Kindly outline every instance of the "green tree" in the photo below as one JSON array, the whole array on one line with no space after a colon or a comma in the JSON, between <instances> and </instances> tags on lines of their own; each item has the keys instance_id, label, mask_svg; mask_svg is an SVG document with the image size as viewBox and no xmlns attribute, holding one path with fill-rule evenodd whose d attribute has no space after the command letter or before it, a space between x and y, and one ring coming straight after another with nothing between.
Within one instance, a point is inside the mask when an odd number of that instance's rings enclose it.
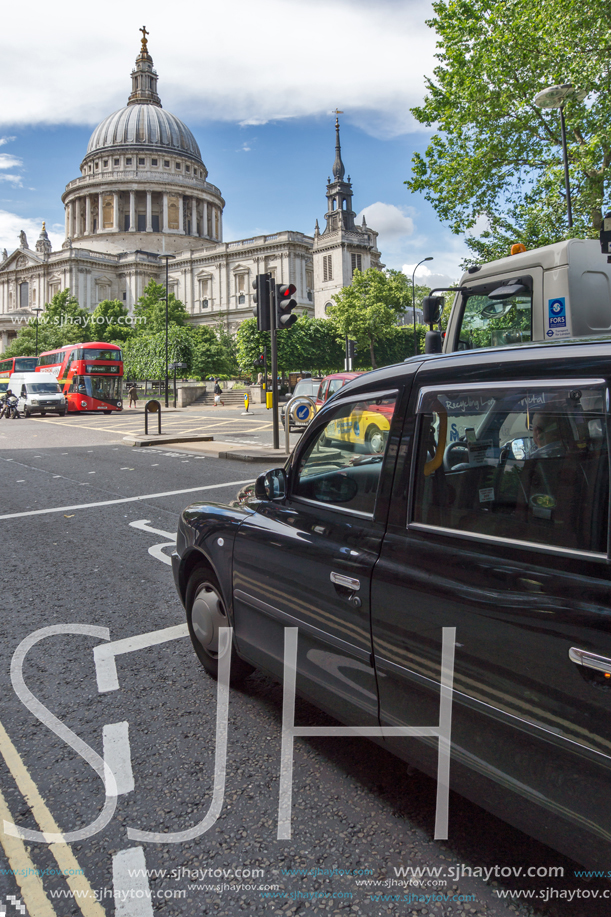
<instances>
[{"instance_id":1,"label":"green tree","mask_svg":"<svg viewBox=\"0 0 611 917\"><path fill-rule=\"evenodd\" d=\"M467 239L476 256L487 259L507 254L509 242L522 241L529 247L552 243L570 235L593 238L599 233L601 210L611 179L611 138L608 127L611 114L609 51L611 44L611 20L604 0L437 0L433 4L435 16L427 24L437 32L437 64L423 104L412 111L419 122L436 130L424 155L414 154L412 176L406 183L413 192L421 192L456 234L464 234L484 216L488 224L480 239ZM563 82L588 92L586 101L567 101L565 108L574 224L572 234L567 227L559 112L539 109L532 101L538 90Z\"/></svg>"},{"instance_id":2,"label":"green tree","mask_svg":"<svg viewBox=\"0 0 611 917\"><path fill-rule=\"evenodd\" d=\"M134 335L123 345L124 373L126 377L142 380L149 379L165 379L165 327L164 330L151 334ZM174 362L183 362L187 364L185 373L189 374L192 366L194 349L193 336L190 329L170 324L168 331L168 364Z\"/></svg>"},{"instance_id":3,"label":"green tree","mask_svg":"<svg viewBox=\"0 0 611 917\"><path fill-rule=\"evenodd\" d=\"M278 350L278 368L281 373L296 370L330 372L343 368L344 350L343 345L338 342L336 327L327 319L311 319L305 312L289 329L281 330L277 332ZM256 319L248 319L239 326L237 337L237 351L239 366L246 372L252 372L254 362L263 352L264 346L268 347L268 372L271 366L271 344L269 332L258 332Z\"/></svg>"},{"instance_id":4,"label":"green tree","mask_svg":"<svg viewBox=\"0 0 611 917\"><path fill-rule=\"evenodd\" d=\"M237 365L233 350L233 339L224 331L222 338L210 325L199 325L188 329L192 341L191 370L192 374L203 380L211 375L217 376L231 376L236 373Z\"/></svg>"},{"instance_id":5,"label":"green tree","mask_svg":"<svg viewBox=\"0 0 611 917\"><path fill-rule=\"evenodd\" d=\"M120 300L104 300L98 304L91 316L90 330L97 340L118 343L122 343L129 339L134 333L134 326L132 322L127 320L130 316L127 309Z\"/></svg>"},{"instance_id":6,"label":"green tree","mask_svg":"<svg viewBox=\"0 0 611 917\"><path fill-rule=\"evenodd\" d=\"M69 288L55 294L38 319L38 353L55 349L70 343L86 342L92 339L91 330L91 314L80 307L77 299L71 294ZM20 331L14 341L4 354L7 356L36 356L36 319L32 318Z\"/></svg>"},{"instance_id":7,"label":"green tree","mask_svg":"<svg viewBox=\"0 0 611 917\"><path fill-rule=\"evenodd\" d=\"M166 287L151 279L140 298L134 305L134 325L139 333L152 334L165 330L166 318ZM188 318L188 314L182 302L176 298L173 293L169 293L168 300L168 325L184 326Z\"/></svg>"},{"instance_id":8,"label":"green tree","mask_svg":"<svg viewBox=\"0 0 611 917\"><path fill-rule=\"evenodd\" d=\"M365 272L355 271L351 285L344 288L334 296L335 304L328 309L330 318L335 326L337 339L342 342L346 337L357 342L361 357L363 348L368 348L372 368L377 368L375 349L376 343L384 339L396 325L398 315L407 311L411 305L412 297L411 283L401 271L380 271L374 268L368 268Z\"/></svg>"}]
</instances>

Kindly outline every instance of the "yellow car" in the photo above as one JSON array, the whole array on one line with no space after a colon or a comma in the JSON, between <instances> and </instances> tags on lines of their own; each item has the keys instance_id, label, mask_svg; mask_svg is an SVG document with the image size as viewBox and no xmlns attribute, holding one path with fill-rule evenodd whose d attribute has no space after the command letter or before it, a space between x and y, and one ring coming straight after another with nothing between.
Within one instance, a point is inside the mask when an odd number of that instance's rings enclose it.
<instances>
[{"instance_id":1,"label":"yellow car","mask_svg":"<svg viewBox=\"0 0 611 917\"><path fill-rule=\"evenodd\" d=\"M368 406L357 405L348 416L335 420L328 425L325 439L330 442L336 441L365 446L368 453L381 454L384 450L390 426L390 421L381 410L370 410Z\"/></svg>"}]
</instances>

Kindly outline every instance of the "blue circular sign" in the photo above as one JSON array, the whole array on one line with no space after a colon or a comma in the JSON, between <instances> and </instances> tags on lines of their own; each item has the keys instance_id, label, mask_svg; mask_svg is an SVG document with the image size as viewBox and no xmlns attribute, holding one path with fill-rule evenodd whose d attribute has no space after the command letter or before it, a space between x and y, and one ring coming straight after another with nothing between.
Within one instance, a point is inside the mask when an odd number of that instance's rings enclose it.
<instances>
[{"instance_id":1,"label":"blue circular sign","mask_svg":"<svg viewBox=\"0 0 611 917\"><path fill-rule=\"evenodd\" d=\"M310 406L306 404L302 404L297 406L296 411L296 418L302 421L306 421L309 417L310 413Z\"/></svg>"}]
</instances>

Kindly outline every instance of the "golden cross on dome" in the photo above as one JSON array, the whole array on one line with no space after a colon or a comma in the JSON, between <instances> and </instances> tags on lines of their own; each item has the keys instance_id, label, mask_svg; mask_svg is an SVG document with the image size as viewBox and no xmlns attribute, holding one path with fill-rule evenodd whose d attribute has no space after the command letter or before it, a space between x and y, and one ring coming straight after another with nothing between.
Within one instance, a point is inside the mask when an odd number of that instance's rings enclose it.
<instances>
[{"instance_id":1,"label":"golden cross on dome","mask_svg":"<svg viewBox=\"0 0 611 917\"><path fill-rule=\"evenodd\" d=\"M151 33L147 31L145 26L138 30L141 31L143 36L141 41L142 43L142 49L141 47L142 52L148 52L147 43L147 35Z\"/></svg>"}]
</instances>

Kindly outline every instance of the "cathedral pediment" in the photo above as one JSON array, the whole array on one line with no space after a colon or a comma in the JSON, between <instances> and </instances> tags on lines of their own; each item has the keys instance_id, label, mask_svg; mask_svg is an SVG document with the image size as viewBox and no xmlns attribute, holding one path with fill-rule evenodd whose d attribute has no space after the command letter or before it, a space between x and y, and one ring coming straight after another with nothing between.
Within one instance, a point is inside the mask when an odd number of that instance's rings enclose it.
<instances>
[{"instance_id":1,"label":"cathedral pediment","mask_svg":"<svg viewBox=\"0 0 611 917\"><path fill-rule=\"evenodd\" d=\"M13 270L18 270L41 265L44 263L42 258L35 252L29 249L25 250L20 248L11 253L4 262L0 263L0 271Z\"/></svg>"}]
</instances>

